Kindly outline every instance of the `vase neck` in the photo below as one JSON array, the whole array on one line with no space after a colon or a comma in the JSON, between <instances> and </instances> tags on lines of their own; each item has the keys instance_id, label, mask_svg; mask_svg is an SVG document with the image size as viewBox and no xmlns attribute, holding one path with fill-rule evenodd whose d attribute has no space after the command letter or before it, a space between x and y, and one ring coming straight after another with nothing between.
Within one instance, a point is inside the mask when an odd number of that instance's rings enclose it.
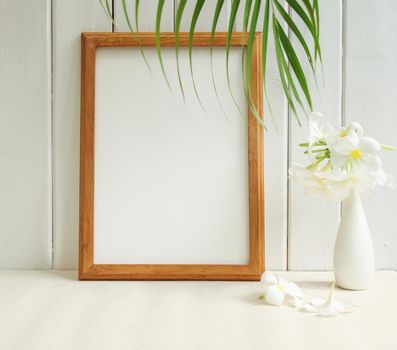
<instances>
[{"instance_id":1,"label":"vase neck","mask_svg":"<svg viewBox=\"0 0 397 350\"><path fill-rule=\"evenodd\" d=\"M362 210L362 206L361 197L360 193L353 186L350 190L349 196L343 201L342 205L342 209L343 213L347 211L358 210Z\"/></svg>"}]
</instances>

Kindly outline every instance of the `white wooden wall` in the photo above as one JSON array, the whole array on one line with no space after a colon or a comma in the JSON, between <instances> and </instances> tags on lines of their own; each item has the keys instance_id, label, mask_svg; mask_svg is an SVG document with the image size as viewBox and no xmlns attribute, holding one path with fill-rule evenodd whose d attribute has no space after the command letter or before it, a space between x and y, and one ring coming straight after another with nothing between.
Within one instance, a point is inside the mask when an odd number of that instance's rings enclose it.
<instances>
[{"instance_id":1,"label":"white wooden wall","mask_svg":"<svg viewBox=\"0 0 397 350\"><path fill-rule=\"evenodd\" d=\"M0 268L42 268L73 269L77 268L78 224L79 128L80 70L80 31L112 31L112 25L106 17L97 0L0 0ZM321 111L336 125L358 120L370 134L385 143L397 145L395 134L397 130L397 69L395 63L397 59L397 2L393 0L321 0L321 37L324 61L325 86L319 85L319 92L314 94L315 108ZM273 128L265 135L266 263L269 269L322 270L331 269L333 244L340 214L340 206L303 197L301 188L287 179L287 168L293 161L305 161L296 146L306 135L306 126L299 128L288 110L274 61L269 64L267 79L268 91L278 131ZM380 188L374 196L365 199L366 211L372 229L378 269L397 269L397 192ZM153 31L157 0L141 1L141 31ZM162 31L172 31L176 1L168 0L165 4ZM210 30L212 9L216 0L208 0L198 26L199 31ZM384 156L385 169L397 176L397 153L389 153ZM115 0L116 31L123 31L127 29L119 2ZM220 32L226 29L230 2L218 22ZM188 5L185 19L191 14L195 2L191 0ZM188 30L188 21L184 19L181 30ZM240 20L235 27L241 29Z\"/></svg>"}]
</instances>

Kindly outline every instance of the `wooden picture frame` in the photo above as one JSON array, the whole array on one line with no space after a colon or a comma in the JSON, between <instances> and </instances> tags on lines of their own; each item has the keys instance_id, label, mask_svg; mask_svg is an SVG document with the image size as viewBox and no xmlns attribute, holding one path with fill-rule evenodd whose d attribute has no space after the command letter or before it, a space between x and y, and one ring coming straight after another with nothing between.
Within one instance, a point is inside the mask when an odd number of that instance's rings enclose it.
<instances>
[{"instance_id":1,"label":"wooden picture frame","mask_svg":"<svg viewBox=\"0 0 397 350\"><path fill-rule=\"evenodd\" d=\"M95 96L95 78L96 48L101 47L139 47L138 39L129 33L82 33L81 38L82 49L81 58L81 121L80 210L79 271L79 280L259 280L264 268L264 193L263 170L263 128L249 109L248 112L248 150L249 236L249 263L245 265L207 265L191 264L187 265L135 264L94 264L94 246L95 242L94 223L94 197L95 193L94 180ZM256 33L253 45L251 65L252 69L252 98L257 110L262 113L263 106L261 48L261 33ZM193 46L210 47L210 33L197 33L194 37ZM141 33L139 37L140 43L143 47L154 47L156 44L155 33ZM239 47L247 45L248 39L247 35L243 33L234 33L231 40L231 46ZM161 47L173 47L175 43L174 33L161 33ZM214 46L226 46L227 33L216 33L213 43ZM179 44L182 48L188 46L188 33L180 33Z\"/></svg>"}]
</instances>

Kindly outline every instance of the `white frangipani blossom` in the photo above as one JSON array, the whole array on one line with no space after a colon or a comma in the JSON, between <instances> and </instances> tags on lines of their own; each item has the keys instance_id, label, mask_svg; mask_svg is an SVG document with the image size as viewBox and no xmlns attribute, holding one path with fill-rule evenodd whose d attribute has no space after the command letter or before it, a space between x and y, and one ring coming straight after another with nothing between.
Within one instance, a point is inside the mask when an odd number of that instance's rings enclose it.
<instances>
[{"instance_id":1,"label":"white frangipani blossom","mask_svg":"<svg viewBox=\"0 0 397 350\"><path fill-rule=\"evenodd\" d=\"M309 142L315 142L319 140L323 140L326 141L330 136L334 135L335 131L335 128L329 122L321 123L323 117L321 113L317 112L314 112L310 115L309 120Z\"/></svg>"},{"instance_id":2,"label":"white frangipani blossom","mask_svg":"<svg viewBox=\"0 0 397 350\"><path fill-rule=\"evenodd\" d=\"M345 199L349 194L351 188L355 188L359 193L367 194L372 192L376 185L386 185L390 187L396 187L396 183L391 175L385 173L382 168L382 163L378 153L383 149L393 149L392 147L380 145L375 139L365 136L361 125L355 122L345 127L336 128L327 122L322 122L322 114L315 112L309 118L309 133L308 142L300 145L305 148L305 152L309 157L311 163L305 167L294 163L289 170L290 176L298 181L304 188L305 194L312 197L321 198L331 201L340 201Z\"/></svg>"},{"instance_id":3,"label":"white frangipani blossom","mask_svg":"<svg viewBox=\"0 0 397 350\"><path fill-rule=\"evenodd\" d=\"M261 295L261 299L268 303L272 305L279 306L285 304L296 307L302 305L303 298L303 294L300 288L293 282L289 282L280 276L276 276L269 272L264 272L261 277L261 284L263 285L263 289L264 293Z\"/></svg>"},{"instance_id":4,"label":"white frangipani blossom","mask_svg":"<svg viewBox=\"0 0 397 350\"><path fill-rule=\"evenodd\" d=\"M381 149L381 145L374 139L369 137L358 137L355 133L355 137L347 136L336 142L331 148L331 157L330 159L332 164L335 168L346 167L358 170L365 170L376 173L381 168L381 161L377 154Z\"/></svg>"},{"instance_id":5,"label":"white frangipani blossom","mask_svg":"<svg viewBox=\"0 0 397 350\"><path fill-rule=\"evenodd\" d=\"M347 198L351 186L350 179L346 175L346 173L341 171L337 172L332 172L314 171L295 163L290 167L289 172L290 176L297 180L304 188L304 191L307 196L315 198L324 198L330 201L339 201Z\"/></svg>"},{"instance_id":6,"label":"white frangipani blossom","mask_svg":"<svg viewBox=\"0 0 397 350\"><path fill-rule=\"evenodd\" d=\"M346 303L336 299L334 295L335 280L332 284L328 299L317 297L307 301L305 299L302 291L298 285L285 279L281 276L277 276L269 272L264 272L261 277L261 283L263 292L260 296L259 299L270 305L277 306L285 305L299 309L299 310L318 314L325 317L334 316L344 313L348 313L354 311L355 307L350 302Z\"/></svg>"},{"instance_id":7,"label":"white frangipani blossom","mask_svg":"<svg viewBox=\"0 0 397 350\"><path fill-rule=\"evenodd\" d=\"M355 306L349 302L350 303L346 303L335 298L334 293L335 281L331 284L331 289L327 299L323 298L314 298L308 303L304 304L303 308L306 312L310 312L317 313L321 316L326 317L331 317L336 316L340 314L353 312L355 310Z\"/></svg>"}]
</instances>

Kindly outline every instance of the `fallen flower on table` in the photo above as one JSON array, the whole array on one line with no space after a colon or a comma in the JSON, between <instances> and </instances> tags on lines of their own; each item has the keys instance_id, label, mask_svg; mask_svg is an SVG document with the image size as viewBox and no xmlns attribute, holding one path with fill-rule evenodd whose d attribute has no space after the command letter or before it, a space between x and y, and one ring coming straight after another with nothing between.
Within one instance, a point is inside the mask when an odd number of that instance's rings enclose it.
<instances>
[{"instance_id":1,"label":"fallen flower on table","mask_svg":"<svg viewBox=\"0 0 397 350\"><path fill-rule=\"evenodd\" d=\"M261 277L261 282L264 289L264 293L260 295L260 299L272 305L279 306L285 304L295 307L300 307L303 303L303 294L300 288L293 282L289 282L280 276L276 276L269 272L264 272Z\"/></svg>"},{"instance_id":2,"label":"fallen flower on table","mask_svg":"<svg viewBox=\"0 0 397 350\"><path fill-rule=\"evenodd\" d=\"M335 281L333 281L331 287L328 299L322 298L316 298L312 299L309 303L306 303L303 307L304 311L315 313L317 313L321 316L326 317L330 317L345 313L350 313L355 310L355 306L349 302L350 303L346 303L336 299L334 293Z\"/></svg>"}]
</instances>

